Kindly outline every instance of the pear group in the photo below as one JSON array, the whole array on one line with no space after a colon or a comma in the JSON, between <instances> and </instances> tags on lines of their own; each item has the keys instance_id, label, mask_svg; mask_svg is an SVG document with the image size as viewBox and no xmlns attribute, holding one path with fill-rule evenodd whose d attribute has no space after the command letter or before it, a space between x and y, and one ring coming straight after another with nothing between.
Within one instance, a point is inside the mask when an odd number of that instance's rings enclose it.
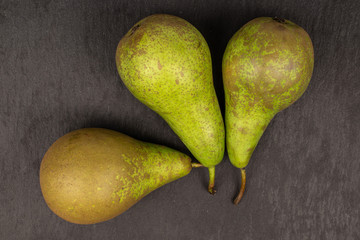
<instances>
[{"instance_id":1,"label":"pear group","mask_svg":"<svg viewBox=\"0 0 360 240\"><path fill-rule=\"evenodd\" d=\"M305 30L289 20L266 17L257 18L244 25L229 41L223 56L222 67L225 98L225 127L213 83L211 55L207 43L199 31L184 19L166 14L156 14L143 19L134 25L119 42L116 51L116 66L122 81L132 94L140 101L161 116L178 136L200 164L191 162L191 158L185 154L167 147L137 140L119 132L100 128L86 128L73 131L59 138L48 150L43 158L40 168L40 185L45 200L50 209L58 216L70 222L80 224L90 224L102 222L113 218L124 212L149 193L166 184L189 174L193 167L207 167L209 172L208 191L213 194L215 181L215 167L223 158L225 147L225 140L230 163L241 170L242 182L240 191L233 203L238 204L244 194L246 178L245 170L260 139L270 122L276 114L289 106L302 96L310 82L314 65L314 52L311 40Z\"/></svg>"}]
</instances>

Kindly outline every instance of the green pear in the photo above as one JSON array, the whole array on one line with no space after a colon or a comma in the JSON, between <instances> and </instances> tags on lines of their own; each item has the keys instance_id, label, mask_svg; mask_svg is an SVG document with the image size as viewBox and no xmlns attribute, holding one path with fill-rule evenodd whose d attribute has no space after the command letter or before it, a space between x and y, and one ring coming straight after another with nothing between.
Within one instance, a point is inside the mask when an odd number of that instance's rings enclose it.
<instances>
[{"instance_id":1,"label":"green pear","mask_svg":"<svg viewBox=\"0 0 360 240\"><path fill-rule=\"evenodd\" d=\"M235 200L236 204L241 200L245 186L245 169L257 144L272 118L280 111L286 108L299 99L306 89L312 76L314 61L313 45L309 36L304 29L290 21L278 18L260 17L249 22L236 32L229 42L224 53L222 66L226 108L225 113L226 137L227 151L231 162L236 168L241 168L242 176L242 185L239 195Z\"/></svg>"},{"instance_id":2,"label":"green pear","mask_svg":"<svg viewBox=\"0 0 360 240\"><path fill-rule=\"evenodd\" d=\"M47 151L41 163L40 172L40 185L45 200L50 209L58 216L70 222L80 224L90 224L97 223L114 218L128 209L149 193L165 184L187 175L192 170L191 158L184 154L172 149L162 146L139 141L115 131L98 128L86 128L71 132L58 139Z\"/></svg>"},{"instance_id":3,"label":"green pear","mask_svg":"<svg viewBox=\"0 0 360 240\"><path fill-rule=\"evenodd\" d=\"M209 185L208 189L210 193L214 192L215 165L221 162L224 154L225 136L224 124L213 84L211 55L207 43L199 31L188 22L178 17L162 14L150 16L136 23L121 40L118 45L116 53L116 63L119 74L122 80L131 93L140 101L160 115L180 138L197 160L209 169Z\"/></svg>"}]
</instances>

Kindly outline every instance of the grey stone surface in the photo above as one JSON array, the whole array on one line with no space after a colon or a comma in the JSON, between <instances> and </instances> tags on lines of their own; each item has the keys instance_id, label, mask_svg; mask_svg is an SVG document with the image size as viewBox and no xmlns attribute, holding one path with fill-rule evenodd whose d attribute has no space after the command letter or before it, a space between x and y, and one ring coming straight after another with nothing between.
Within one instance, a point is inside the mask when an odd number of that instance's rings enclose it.
<instances>
[{"instance_id":1,"label":"grey stone surface","mask_svg":"<svg viewBox=\"0 0 360 240\"><path fill-rule=\"evenodd\" d=\"M45 0L17 1L1 0L0 6L0 239L8 240L27 239L211 239L360 239L360 60L360 1L296 0L160 1L141 0L95 1L57 1ZM289 19L306 29L313 40L315 52L315 69L310 85L303 97L292 106L278 114L271 123L262 138L247 169L248 181L246 194L239 207L231 204L240 183L240 172L230 164L227 155L217 169L216 185L219 192L213 197L206 192L207 174L206 169L195 169L186 177L156 190L122 215L103 223L85 226L68 223L53 214L44 202L39 185L39 167L44 153L55 140L71 130L86 127L103 127L119 131L141 140L162 144L189 154L186 148L163 120L133 97L122 83L116 71L114 56L117 43L132 25L142 18L155 13L167 13L182 17L198 28L208 42L212 55L215 88L224 111L224 98L221 75L221 59L228 40L241 26L255 17L276 16Z\"/></svg>"}]
</instances>

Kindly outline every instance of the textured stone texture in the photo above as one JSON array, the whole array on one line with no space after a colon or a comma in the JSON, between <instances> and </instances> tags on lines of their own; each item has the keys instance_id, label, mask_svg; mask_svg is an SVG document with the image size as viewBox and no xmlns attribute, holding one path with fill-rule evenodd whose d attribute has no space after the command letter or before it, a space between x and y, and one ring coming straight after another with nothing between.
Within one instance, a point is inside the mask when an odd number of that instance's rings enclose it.
<instances>
[{"instance_id":1,"label":"textured stone texture","mask_svg":"<svg viewBox=\"0 0 360 240\"><path fill-rule=\"evenodd\" d=\"M360 91L359 70L360 2L356 0L348 1L304 0L186 1L18 1L2 0L0 4L0 231L0 239L207 239L343 239L354 240L360 238L360 192L359 156L360 152ZM223 162L217 167L217 195L213 196L207 193L207 169L195 169L186 177L156 190L122 215L107 222L88 226L80 226L63 221L48 209L41 195L38 175L41 160L48 147L59 137L72 130L84 127L104 127L122 132L140 140L163 144L189 154L188 150L161 118L134 98L120 81L115 67L115 51L119 40L137 21L153 13L167 13L177 15L192 23L204 36L209 45L213 61L214 83L222 110L224 110L224 98L221 75L221 60L228 40L241 26L255 17L276 16L288 19L303 27L312 38L315 54L315 65L313 77L305 94L292 106L278 114L268 127L254 153L247 170L248 187L240 206L234 206L231 201L237 192L240 182L239 170L231 166L226 154Z\"/></svg>"}]
</instances>

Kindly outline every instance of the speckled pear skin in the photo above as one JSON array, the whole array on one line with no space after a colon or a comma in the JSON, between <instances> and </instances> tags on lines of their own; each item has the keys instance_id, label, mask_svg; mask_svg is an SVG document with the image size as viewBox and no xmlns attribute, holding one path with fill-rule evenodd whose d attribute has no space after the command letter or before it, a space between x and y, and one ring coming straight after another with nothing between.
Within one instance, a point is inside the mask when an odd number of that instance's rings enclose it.
<instances>
[{"instance_id":1,"label":"speckled pear skin","mask_svg":"<svg viewBox=\"0 0 360 240\"><path fill-rule=\"evenodd\" d=\"M175 16L160 14L147 17L135 24L119 43L116 52L116 62L118 71L123 82L133 95L143 103L160 115L180 138L197 160L207 167L213 167L222 161L225 145L225 134L224 125L213 83L211 55L206 41L197 29L185 20Z\"/></svg>"},{"instance_id":2,"label":"speckled pear skin","mask_svg":"<svg viewBox=\"0 0 360 240\"><path fill-rule=\"evenodd\" d=\"M278 18L260 17L249 22L236 32L229 42L224 53L222 66L226 108L225 113L226 137L227 150L231 163L238 168L246 167L257 144L272 118L280 111L286 108L296 101L305 91L312 76L314 61L313 45L309 36L303 29L290 21Z\"/></svg>"},{"instance_id":3,"label":"speckled pear skin","mask_svg":"<svg viewBox=\"0 0 360 240\"><path fill-rule=\"evenodd\" d=\"M42 161L40 169L40 185L45 200L50 209L58 216L70 222L80 224L90 224L102 222L115 217L127 210L146 195L165 184L187 175L192 169L190 157L175 150L162 146L139 141L115 131L96 128L87 128L71 132L58 139L47 151Z\"/></svg>"}]
</instances>

